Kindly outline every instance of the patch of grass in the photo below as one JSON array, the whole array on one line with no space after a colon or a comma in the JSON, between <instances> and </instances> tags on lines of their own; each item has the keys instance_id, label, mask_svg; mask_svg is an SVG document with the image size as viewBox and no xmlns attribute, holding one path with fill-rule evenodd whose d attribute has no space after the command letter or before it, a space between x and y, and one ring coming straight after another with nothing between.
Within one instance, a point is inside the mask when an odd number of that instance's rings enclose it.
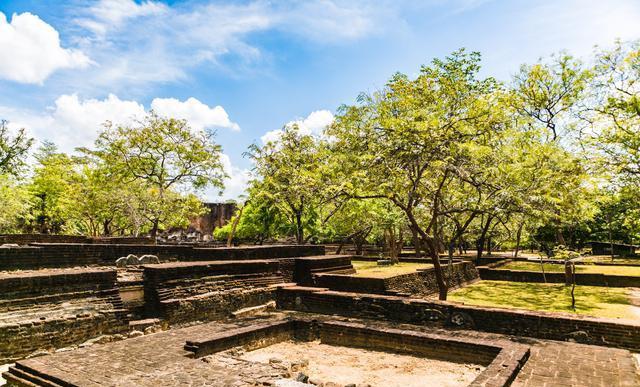
<instances>
[{"instance_id":1,"label":"patch of grass","mask_svg":"<svg viewBox=\"0 0 640 387\"><path fill-rule=\"evenodd\" d=\"M374 261L351 261L356 271L355 276L364 277L385 278L403 274L406 274L414 272L418 269L423 269L433 267L429 264L413 263L403 262L393 265L385 266L379 265Z\"/></svg>"},{"instance_id":2,"label":"patch of grass","mask_svg":"<svg viewBox=\"0 0 640 387\"><path fill-rule=\"evenodd\" d=\"M610 275L633 276L640 276L640 267L632 266L625 266L621 265L617 266L582 265L581 265L576 265L576 273L600 273ZM540 272L540 263L529 262L515 261L495 269L501 269L531 271ZM556 264L546 263L543 264L545 272L564 272L564 264Z\"/></svg>"},{"instance_id":3,"label":"patch of grass","mask_svg":"<svg viewBox=\"0 0 640 387\"><path fill-rule=\"evenodd\" d=\"M623 288L612 288L588 286L576 286L575 292L576 300L576 310L571 309L571 288L560 284L548 284L501 281L479 281L479 282L451 292L448 300L473 305L493 307L514 308L552 312L561 312L599 317L634 319L639 317L640 308L633 306L630 300L630 290Z\"/></svg>"}]
</instances>

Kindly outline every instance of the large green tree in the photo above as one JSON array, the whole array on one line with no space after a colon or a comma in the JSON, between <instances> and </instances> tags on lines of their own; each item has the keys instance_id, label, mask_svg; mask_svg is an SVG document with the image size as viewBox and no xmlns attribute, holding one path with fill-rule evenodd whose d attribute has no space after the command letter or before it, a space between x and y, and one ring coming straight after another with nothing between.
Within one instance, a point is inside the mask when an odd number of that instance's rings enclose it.
<instances>
[{"instance_id":1,"label":"large green tree","mask_svg":"<svg viewBox=\"0 0 640 387\"><path fill-rule=\"evenodd\" d=\"M95 142L95 150L83 150L88 154L93 156L110 169L112 176L125 183L134 182L143 184L146 197L145 203L137 207L151 223L150 235L155 236L161 225L183 210L191 208L192 201L186 201L176 192L202 189L208 186L223 188L223 178L226 176L221 163L221 147L214 142L213 133L196 130L190 127L187 121L161 117L152 112L136 125L112 127L109 123ZM199 213L200 209L191 215ZM180 205L188 204L185 208Z\"/></svg>"},{"instance_id":2,"label":"large green tree","mask_svg":"<svg viewBox=\"0 0 640 387\"><path fill-rule=\"evenodd\" d=\"M500 86L493 78L478 78L480 55L459 50L443 60L435 59L430 66L423 66L417 78L413 79L401 74L395 75L383 89L370 95L361 94L358 105L342 107L328 133L334 140L334 149L342 158L338 164L350 169L349 177L354 180L347 195L356 198L383 198L389 200L403 212L410 227L419 237L429 253L435 269L440 299L446 299L447 288L439 260L442 233L440 220L446 210L443 206L448 185L465 174L466 167L478 153L482 153L486 138L502 130L502 116L497 106Z\"/></svg>"}]
</instances>

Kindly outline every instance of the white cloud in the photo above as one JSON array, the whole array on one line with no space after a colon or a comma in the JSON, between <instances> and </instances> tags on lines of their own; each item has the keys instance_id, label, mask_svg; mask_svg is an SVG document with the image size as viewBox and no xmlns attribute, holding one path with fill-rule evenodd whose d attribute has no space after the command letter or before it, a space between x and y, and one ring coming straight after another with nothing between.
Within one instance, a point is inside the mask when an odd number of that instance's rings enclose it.
<instances>
[{"instance_id":1,"label":"white cloud","mask_svg":"<svg viewBox=\"0 0 640 387\"><path fill-rule=\"evenodd\" d=\"M306 118L288 122L286 126L297 124L299 129L300 133L307 135L311 134L321 136L325 128L333 122L334 118L333 114L328 110L318 110L311 112ZM261 140L263 144L276 141L280 138L282 131L281 129L277 129L268 132L261 136Z\"/></svg>"},{"instance_id":2,"label":"white cloud","mask_svg":"<svg viewBox=\"0 0 640 387\"><path fill-rule=\"evenodd\" d=\"M158 113L165 116L181 119L186 119L193 128L200 129L215 127L220 127L229 128L233 130L240 130L239 126L235 123L231 122L228 115L222 106L210 107L196 99L192 97L183 102L173 98L157 98L152 101L151 108Z\"/></svg>"},{"instance_id":3,"label":"white cloud","mask_svg":"<svg viewBox=\"0 0 640 387\"><path fill-rule=\"evenodd\" d=\"M55 29L35 15L29 13L13 14L10 24L4 13L0 12L0 52L2 56L0 63L0 78L23 83L31 83L40 84L58 69L81 68L87 67L91 62L87 56L79 50L61 48L59 34Z\"/></svg>"},{"instance_id":4,"label":"white cloud","mask_svg":"<svg viewBox=\"0 0 640 387\"><path fill-rule=\"evenodd\" d=\"M144 117L147 111L143 105L135 101L129 100L122 100L111 93L104 99L80 99L77 94L59 96L46 113L34 113L30 111L0 107L0 116L10 121L12 127L25 127L35 139L53 141L63 151L70 152L76 147L90 147L106 121L110 121L115 125L124 125L133 124L138 120ZM151 106L161 115L185 119L196 129L202 129L212 127L225 127L233 129L237 128L237 124L231 122L225 110L220 106L211 108L194 98L190 98L184 102L171 99L153 99Z\"/></svg>"},{"instance_id":5,"label":"white cloud","mask_svg":"<svg viewBox=\"0 0 640 387\"><path fill-rule=\"evenodd\" d=\"M225 154L221 154L221 161L225 171L229 177L224 182L225 188L223 194L219 196L211 190L207 191L206 195L208 199L213 200L219 199L224 200L232 199L237 200L242 195L246 194L246 190L250 177L250 170L239 168L233 165L229 156Z\"/></svg>"},{"instance_id":6,"label":"white cloud","mask_svg":"<svg viewBox=\"0 0 640 387\"><path fill-rule=\"evenodd\" d=\"M126 20L146 16L162 14L168 10L167 6L161 3L150 1L146 1L139 4L131 0L100 0L88 9L88 13L92 16L89 18L78 18L77 23L93 32L98 36L103 36L111 29L121 27Z\"/></svg>"}]
</instances>

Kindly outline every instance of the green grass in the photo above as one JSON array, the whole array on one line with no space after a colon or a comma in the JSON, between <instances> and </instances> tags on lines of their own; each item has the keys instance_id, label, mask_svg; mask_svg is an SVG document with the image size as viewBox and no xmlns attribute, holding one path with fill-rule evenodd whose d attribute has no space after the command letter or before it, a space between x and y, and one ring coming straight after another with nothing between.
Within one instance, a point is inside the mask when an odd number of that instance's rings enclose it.
<instances>
[{"instance_id":1,"label":"green grass","mask_svg":"<svg viewBox=\"0 0 640 387\"><path fill-rule=\"evenodd\" d=\"M479 282L451 292L448 300L473 305L493 307L515 308L539 311L560 312L600 317L634 319L640 317L640 308L632 305L630 299L630 290L623 288L612 288L588 286L576 286L575 292L576 300L576 310L571 309L571 287L567 287L562 284L545 284L502 281L479 281Z\"/></svg>"},{"instance_id":2,"label":"green grass","mask_svg":"<svg viewBox=\"0 0 640 387\"><path fill-rule=\"evenodd\" d=\"M610 275L635 276L640 276L640 267L619 265L615 266L585 265L576 265L576 273L600 273ZM531 271L540 272L540 263L516 261L497 268L496 269ZM546 263L543 264L545 272L564 272L564 264L556 264Z\"/></svg>"},{"instance_id":3,"label":"green grass","mask_svg":"<svg viewBox=\"0 0 640 387\"><path fill-rule=\"evenodd\" d=\"M418 269L422 269L432 267L430 264L412 263L402 262L394 265L384 266L380 266L374 261L351 261L356 271L355 276L364 277L385 278L403 274L406 274L414 272Z\"/></svg>"}]
</instances>

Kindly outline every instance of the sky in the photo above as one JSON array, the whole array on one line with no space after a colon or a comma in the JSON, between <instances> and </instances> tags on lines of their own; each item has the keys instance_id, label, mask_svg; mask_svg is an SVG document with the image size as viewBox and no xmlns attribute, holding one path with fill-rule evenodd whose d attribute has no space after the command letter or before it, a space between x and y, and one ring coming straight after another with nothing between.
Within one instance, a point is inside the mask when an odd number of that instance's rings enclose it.
<instances>
[{"instance_id":1,"label":"sky","mask_svg":"<svg viewBox=\"0 0 640 387\"><path fill-rule=\"evenodd\" d=\"M318 133L331 122L336 109L343 104L354 104L359 93L379 90L396 71L417 76L420 66L463 47L483 54L482 74L508 82L521 65L564 50L587 61L595 46L610 47L616 39L631 40L640 39L640 0L349 0L154 1L114 0L0 0L0 118L9 121L11 129L24 128L36 139L54 141L62 151L71 152L77 147L91 145L106 120L119 124L131 124L151 109L162 115L187 119L193 128L216 131L216 141L223 146L223 163L229 177L222 197L212 190L202 194L207 201L234 199L243 193L250 175L251 163L243 155L249 145L275 138L280 127L294 121L310 133Z\"/></svg>"}]
</instances>

